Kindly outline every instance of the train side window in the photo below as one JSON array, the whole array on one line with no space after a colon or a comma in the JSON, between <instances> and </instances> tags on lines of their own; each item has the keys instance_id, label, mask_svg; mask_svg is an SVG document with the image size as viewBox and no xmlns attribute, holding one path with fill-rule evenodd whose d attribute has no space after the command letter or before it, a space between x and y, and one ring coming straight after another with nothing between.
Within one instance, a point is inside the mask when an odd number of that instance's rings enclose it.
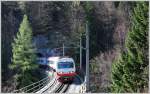
<instances>
[{"instance_id":1,"label":"train side window","mask_svg":"<svg viewBox=\"0 0 150 94\"><path fill-rule=\"evenodd\" d=\"M54 61L49 61L49 64L54 64Z\"/></svg>"}]
</instances>

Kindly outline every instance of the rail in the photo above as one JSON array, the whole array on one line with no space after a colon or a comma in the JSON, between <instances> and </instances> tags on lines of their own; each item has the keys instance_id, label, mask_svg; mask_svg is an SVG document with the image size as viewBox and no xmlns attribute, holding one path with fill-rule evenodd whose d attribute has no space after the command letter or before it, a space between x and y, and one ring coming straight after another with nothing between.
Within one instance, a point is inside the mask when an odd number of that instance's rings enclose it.
<instances>
[{"instance_id":1,"label":"rail","mask_svg":"<svg viewBox=\"0 0 150 94\"><path fill-rule=\"evenodd\" d=\"M50 92L53 93L57 93L61 92L59 93L64 93L67 89L69 86L69 85L62 84L58 84L57 87L56 87L52 89L52 86L55 85L56 85L56 80L54 76L54 75L53 73L53 77L49 78L51 77L46 77L39 81L29 85L17 90L13 91L13 93L43 93L49 90L50 90L49 94ZM81 80L81 83L82 81L81 87L79 91L79 93L85 93L86 91L85 81L84 78L85 78L84 73L78 73L80 74L76 76ZM49 89L51 88L52 90Z\"/></svg>"},{"instance_id":2,"label":"rail","mask_svg":"<svg viewBox=\"0 0 150 94\"><path fill-rule=\"evenodd\" d=\"M45 86L49 83L51 83L49 82L53 79L51 78L54 78L52 74L52 77L47 76L47 77L44 78L39 81L29 85L17 90L15 90L11 93L35 93L39 91Z\"/></svg>"},{"instance_id":3,"label":"rail","mask_svg":"<svg viewBox=\"0 0 150 94\"><path fill-rule=\"evenodd\" d=\"M44 93L47 91L55 84L56 80L54 77L47 85L40 90L35 93L41 93L39 94Z\"/></svg>"}]
</instances>

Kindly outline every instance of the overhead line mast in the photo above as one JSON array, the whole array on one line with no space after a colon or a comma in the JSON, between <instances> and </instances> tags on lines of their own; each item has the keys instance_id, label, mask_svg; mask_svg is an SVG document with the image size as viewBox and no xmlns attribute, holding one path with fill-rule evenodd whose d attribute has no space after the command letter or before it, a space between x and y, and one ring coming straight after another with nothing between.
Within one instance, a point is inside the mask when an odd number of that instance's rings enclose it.
<instances>
[{"instance_id":1,"label":"overhead line mast","mask_svg":"<svg viewBox=\"0 0 150 94\"><path fill-rule=\"evenodd\" d=\"M89 34L88 21L86 23L86 77L85 75L86 79L85 78L86 81L86 91L90 90L89 89Z\"/></svg>"}]
</instances>

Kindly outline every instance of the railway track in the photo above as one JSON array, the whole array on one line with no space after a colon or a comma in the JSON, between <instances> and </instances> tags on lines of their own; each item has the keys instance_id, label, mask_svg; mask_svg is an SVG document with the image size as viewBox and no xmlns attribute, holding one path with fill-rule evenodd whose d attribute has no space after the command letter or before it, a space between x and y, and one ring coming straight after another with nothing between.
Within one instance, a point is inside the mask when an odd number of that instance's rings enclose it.
<instances>
[{"instance_id":1,"label":"railway track","mask_svg":"<svg viewBox=\"0 0 150 94\"><path fill-rule=\"evenodd\" d=\"M52 89L53 87L57 82L56 78L53 83L45 90L41 93L44 93Z\"/></svg>"},{"instance_id":2,"label":"railway track","mask_svg":"<svg viewBox=\"0 0 150 94\"><path fill-rule=\"evenodd\" d=\"M82 93L80 92L82 87L83 81L83 79L78 75L76 75L74 82L71 84L67 90L67 91L64 92L67 93Z\"/></svg>"},{"instance_id":3,"label":"railway track","mask_svg":"<svg viewBox=\"0 0 150 94\"><path fill-rule=\"evenodd\" d=\"M62 84L64 83L58 84L60 85L56 87L58 88L55 88L54 92L51 93L64 93L68 92L69 93L69 91L73 91L75 90L70 88L73 83L74 85L74 82L72 83ZM75 81L78 81L78 84L84 82L81 80L83 79L79 77L81 76L77 75L76 78L77 80ZM70 92L70 93L74 93L75 92ZM78 87L76 85L73 86ZM69 90L70 89L72 90Z\"/></svg>"},{"instance_id":4,"label":"railway track","mask_svg":"<svg viewBox=\"0 0 150 94\"><path fill-rule=\"evenodd\" d=\"M56 90L55 89L54 93L58 93L61 92L62 88L63 90L64 84L60 84Z\"/></svg>"},{"instance_id":5,"label":"railway track","mask_svg":"<svg viewBox=\"0 0 150 94\"><path fill-rule=\"evenodd\" d=\"M69 84L61 84L58 89L55 89L57 90L53 93L65 93L69 87L71 85Z\"/></svg>"},{"instance_id":6,"label":"railway track","mask_svg":"<svg viewBox=\"0 0 150 94\"><path fill-rule=\"evenodd\" d=\"M68 85L65 85L62 91L58 93L63 93L67 92L68 88L69 90L70 84L66 84Z\"/></svg>"},{"instance_id":7,"label":"railway track","mask_svg":"<svg viewBox=\"0 0 150 94\"><path fill-rule=\"evenodd\" d=\"M55 81L48 87L50 88L48 88L44 91L41 93L65 93L69 91L74 91L72 90L74 89L70 90L68 89L72 89L69 87L75 82L71 83L66 83L66 84L58 82L56 78ZM76 79L78 79L78 82L81 83L82 82L79 76L76 76ZM73 93L74 92L72 92L72 93Z\"/></svg>"},{"instance_id":8,"label":"railway track","mask_svg":"<svg viewBox=\"0 0 150 94\"><path fill-rule=\"evenodd\" d=\"M65 84L58 82L55 78L55 81L48 87L50 88L48 88L44 91L41 93L62 93L66 92L69 86L69 84Z\"/></svg>"}]
</instances>

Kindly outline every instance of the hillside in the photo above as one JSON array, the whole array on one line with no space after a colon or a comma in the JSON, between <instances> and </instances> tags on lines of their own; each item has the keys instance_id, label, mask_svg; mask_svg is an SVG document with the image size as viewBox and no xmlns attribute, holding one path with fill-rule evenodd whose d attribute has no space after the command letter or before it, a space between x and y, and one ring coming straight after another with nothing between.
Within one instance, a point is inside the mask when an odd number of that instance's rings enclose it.
<instances>
[{"instance_id":1,"label":"hillside","mask_svg":"<svg viewBox=\"0 0 150 94\"><path fill-rule=\"evenodd\" d=\"M12 43L15 38L24 15L25 14L27 15L32 28L33 34L33 42L37 49L52 49L58 47L62 47L63 43L66 46L79 46L80 35L85 33L85 24L87 20L89 21L90 39L90 91L95 93L98 92L110 92L111 78L112 63L117 59L122 52L126 50L125 42L127 37L128 31L130 30L132 21L131 18L133 10L137 2L96 2L98 1L90 2L70 2L72 1L66 2L45 2L39 1L35 2L33 1L27 2L3 1L1 5L2 5L1 12L2 10L2 19L1 23L2 27L2 82L2 92L8 92L15 88L17 81L13 80L14 71L8 68L8 65L12 63L11 58L12 60ZM76 58L76 62L80 63L79 62L79 49L68 49L66 54ZM83 37L83 45L85 48L85 38ZM83 64L85 68L85 60L83 60ZM84 54L82 59L86 59Z\"/></svg>"}]
</instances>

